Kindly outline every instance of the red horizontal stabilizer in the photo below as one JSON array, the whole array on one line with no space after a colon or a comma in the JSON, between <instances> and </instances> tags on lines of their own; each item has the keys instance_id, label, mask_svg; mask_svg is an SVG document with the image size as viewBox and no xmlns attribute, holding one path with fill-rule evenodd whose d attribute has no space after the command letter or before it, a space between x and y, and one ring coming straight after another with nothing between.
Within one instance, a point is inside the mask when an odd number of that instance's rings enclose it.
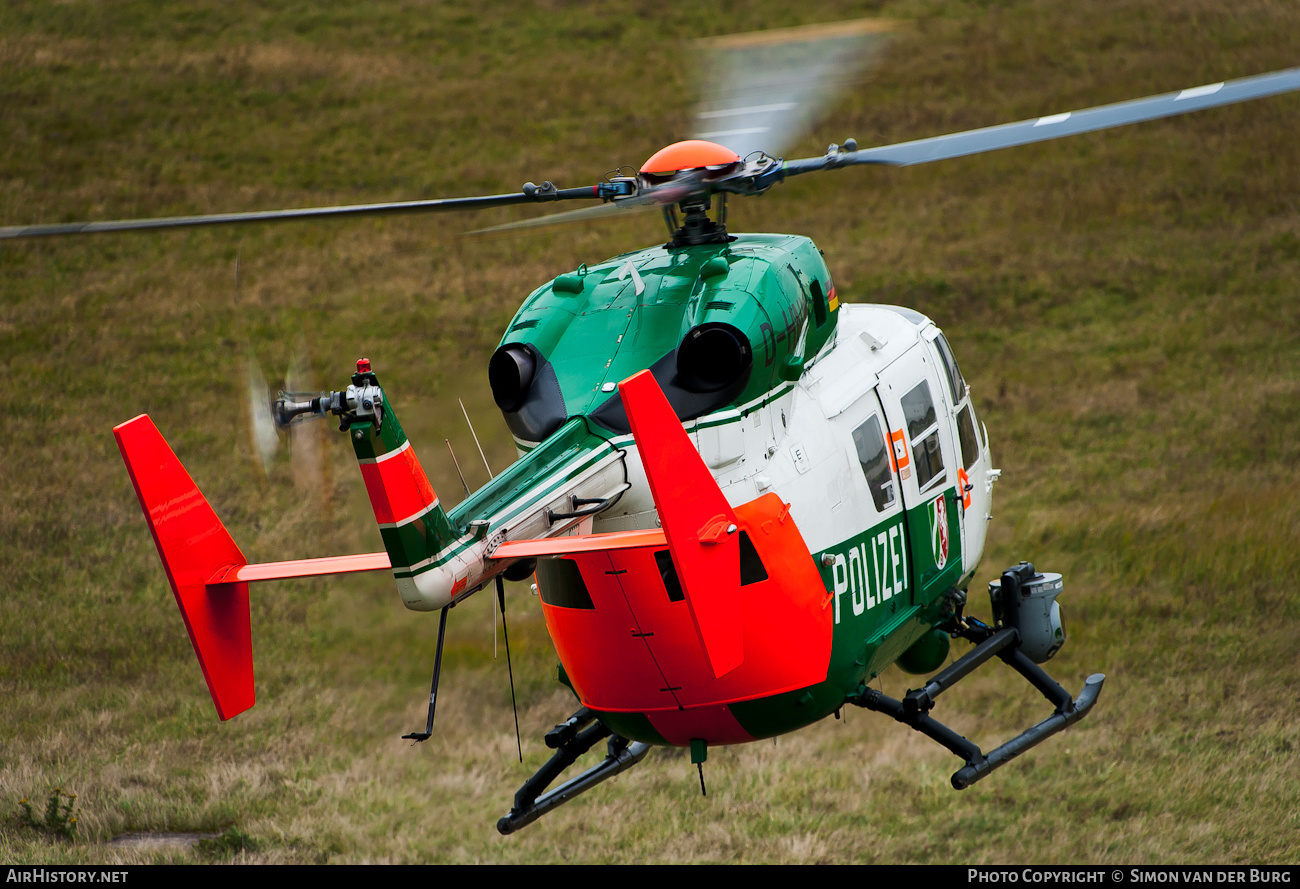
<instances>
[{"instance_id":1,"label":"red horizontal stabilizer","mask_svg":"<svg viewBox=\"0 0 1300 889\"><path fill-rule=\"evenodd\" d=\"M506 559L550 557L579 553L646 547L662 547L667 544L663 530L658 529L632 531L524 540L502 543L488 558L499 560Z\"/></svg>"},{"instance_id":2,"label":"red horizontal stabilizer","mask_svg":"<svg viewBox=\"0 0 1300 889\"><path fill-rule=\"evenodd\" d=\"M381 570L390 570L391 562L386 552L371 553L265 563L257 563L240 566L228 566L215 573L206 583L213 585L234 582L252 582Z\"/></svg>"},{"instance_id":3,"label":"red horizontal stabilizer","mask_svg":"<svg viewBox=\"0 0 1300 889\"><path fill-rule=\"evenodd\" d=\"M651 373L645 370L618 385L663 529L697 631L715 676L720 678L744 662L744 640L740 612L740 543L736 516Z\"/></svg>"},{"instance_id":4,"label":"red horizontal stabilizer","mask_svg":"<svg viewBox=\"0 0 1300 889\"><path fill-rule=\"evenodd\" d=\"M207 581L221 570L246 565L246 559L151 420L143 414L114 428L114 433L161 558L220 719L226 720L251 707L255 703L248 586L244 581L207 586Z\"/></svg>"}]
</instances>

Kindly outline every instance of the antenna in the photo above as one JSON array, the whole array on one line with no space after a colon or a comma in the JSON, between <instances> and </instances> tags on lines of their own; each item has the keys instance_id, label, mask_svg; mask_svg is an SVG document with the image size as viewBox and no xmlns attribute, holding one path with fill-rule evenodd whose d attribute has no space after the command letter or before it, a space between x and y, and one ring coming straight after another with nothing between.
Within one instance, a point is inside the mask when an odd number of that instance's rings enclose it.
<instances>
[{"instance_id":1,"label":"antenna","mask_svg":"<svg viewBox=\"0 0 1300 889\"><path fill-rule=\"evenodd\" d=\"M473 426L462 400L458 396L458 402L460 405L475 442L488 473L490 479L494 477Z\"/></svg>"},{"instance_id":2,"label":"antenna","mask_svg":"<svg viewBox=\"0 0 1300 889\"><path fill-rule=\"evenodd\" d=\"M501 615L506 644L508 669L509 673L516 732L518 749L520 762L523 762L514 685L508 638L508 631L505 620L505 602L504 583L502 577L499 573L496 577L496 589Z\"/></svg>"},{"instance_id":3,"label":"antenna","mask_svg":"<svg viewBox=\"0 0 1300 889\"><path fill-rule=\"evenodd\" d=\"M451 445L448 439L444 439L452 458L455 467L467 497L470 497L470 489L469 489Z\"/></svg>"}]
</instances>

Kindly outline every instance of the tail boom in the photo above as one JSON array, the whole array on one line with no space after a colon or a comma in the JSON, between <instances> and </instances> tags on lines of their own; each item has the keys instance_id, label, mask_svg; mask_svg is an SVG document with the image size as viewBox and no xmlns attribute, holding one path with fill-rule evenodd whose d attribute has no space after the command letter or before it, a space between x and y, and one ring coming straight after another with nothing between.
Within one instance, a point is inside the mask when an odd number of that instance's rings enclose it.
<instances>
[{"instance_id":1,"label":"tail boom","mask_svg":"<svg viewBox=\"0 0 1300 889\"><path fill-rule=\"evenodd\" d=\"M546 461L550 449L538 448L531 464L509 468L491 482L492 494L483 496L469 512L462 503L456 522L443 508L368 360L361 360L345 399L353 409L344 416L343 428L348 431L403 605L412 611L438 611L483 587L522 555L506 559L496 551L505 542L557 537L581 523L586 515L574 511L574 497L585 503L612 504L628 487L622 452L601 441L598 455L582 445L587 436L576 434L577 447L563 446Z\"/></svg>"}]
</instances>

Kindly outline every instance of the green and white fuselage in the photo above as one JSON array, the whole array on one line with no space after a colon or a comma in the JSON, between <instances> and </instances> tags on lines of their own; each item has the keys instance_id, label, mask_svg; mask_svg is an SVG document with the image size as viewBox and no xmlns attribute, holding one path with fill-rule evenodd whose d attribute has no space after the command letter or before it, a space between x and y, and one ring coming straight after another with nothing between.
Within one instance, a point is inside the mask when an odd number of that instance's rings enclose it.
<instances>
[{"instance_id":1,"label":"green and white fuselage","mask_svg":"<svg viewBox=\"0 0 1300 889\"><path fill-rule=\"evenodd\" d=\"M571 534L655 529L660 521L616 384L649 367L728 502L735 507L774 492L789 508L828 594L834 641L825 680L793 693L729 703L729 710L752 738L776 734L824 717L864 682L910 651L918 669L931 669L920 641L943 619L944 594L969 584L982 551L992 482L987 441L946 343L932 322L911 310L840 303L821 255L808 239L783 235L744 235L727 244L642 250L556 278L525 300L497 352L513 352L504 385L494 363L493 382L496 393L521 454L519 462L445 515L436 534L414 522L385 530L385 540L405 534L406 564L393 566L407 607L432 611L474 591L507 566L490 556L501 543ZM543 559L538 578L548 610L591 599L585 589L571 596L554 585L582 582L575 571L553 571ZM666 739L629 711L608 718L624 736L662 742ZM599 504L595 516L575 516L583 503Z\"/></svg>"}]
</instances>

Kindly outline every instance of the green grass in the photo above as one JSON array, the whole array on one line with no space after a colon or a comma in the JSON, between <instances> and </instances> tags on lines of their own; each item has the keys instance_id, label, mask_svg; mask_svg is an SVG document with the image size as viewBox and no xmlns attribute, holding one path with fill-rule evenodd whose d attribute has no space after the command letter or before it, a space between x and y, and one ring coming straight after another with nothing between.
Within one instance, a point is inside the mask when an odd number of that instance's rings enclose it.
<instances>
[{"instance_id":1,"label":"green grass","mask_svg":"<svg viewBox=\"0 0 1300 889\"><path fill-rule=\"evenodd\" d=\"M518 302L541 280L663 238L653 217L514 240L457 242L456 232L514 218L511 212L17 243L0 246L0 362L9 393L0 502L0 858L12 862L213 861L194 851L130 852L103 844L127 831L201 831L231 838L221 851L249 861L1290 862L1300 847L1300 644L1295 640L1300 562L1300 155L1294 147L1300 97L1291 96L1050 144L905 170L859 169L797 180L730 209L733 229L808 233L825 252L843 299L908 304L934 317L952 341L1001 468L986 560L972 590L1021 557L1065 574L1067 644L1051 668L1074 691L1093 670L1110 676L1093 716L962 794L947 788L957 760L902 726L858 710L773 743L710 751L704 799L688 756L668 750L509 839L493 830L519 784L546 758L539 735L571 711L537 607L513 587L511 626L526 764L517 764L504 662L493 659L488 597L453 612L436 738L414 748L399 735L421 726L437 622L405 611L384 578L300 581L253 589L258 706L227 724L218 723L110 433L113 424L150 412L253 561L379 548L354 461L331 435L324 479L303 487L282 452L268 479L253 465L238 400L248 350L276 378L304 341L321 386L338 386L361 354L373 359L440 494L454 503L460 488L441 439L450 438L473 485L486 481L455 399L464 397L495 469L513 457L486 385L485 362ZM1300 9L1285 0L1061 3L839 2L810 11L778 2L667 7L611 0L591 5L285 4L10 3L0 9L0 224L270 208L508 191L527 179L577 185L689 134L693 37L875 14L913 21L882 67L793 152L812 155L852 134L865 146L997 123L1292 66ZM991 668L942 700L940 717L987 746L1045 715L1043 702L1008 672ZM45 800L53 786L79 795L75 838L24 828L19 800Z\"/></svg>"}]
</instances>

